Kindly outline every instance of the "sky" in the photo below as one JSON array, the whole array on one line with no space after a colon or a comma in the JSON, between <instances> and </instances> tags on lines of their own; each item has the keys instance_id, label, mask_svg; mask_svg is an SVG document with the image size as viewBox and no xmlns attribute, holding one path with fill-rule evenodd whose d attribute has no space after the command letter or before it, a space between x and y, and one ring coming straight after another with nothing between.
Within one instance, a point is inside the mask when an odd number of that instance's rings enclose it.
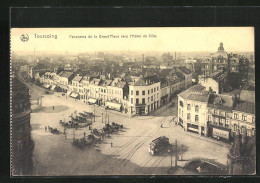
<instances>
[{"instance_id":1,"label":"sky","mask_svg":"<svg viewBox=\"0 0 260 183\"><path fill-rule=\"evenodd\" d=\"M145 28L11 28L11 51L17 52L22 51L47 51L89 52L98 51L122 51L126 50L137 51L154 51L173 52L177 51L182 52L197 52L204 51L215 52L218 48L220 42L223 42L225 51L230 52L238 52L243 51L250 52L254 52L254 27L175 27L153 28ZM38 36L47 35L57 35L57 39L51 38L36 38L37 34ZM22 34L30 36L28 41L21 41L20 37ZM99 36L109 36L112 35L116 37L103 38ZM81 38L74 38L71 36L84 36ZM135 37L132 35L139 35L142 37ZM156 35L150 37L148 35ZM88 37L92 35L92 39ZM127 38L122 36L129 36Z\"/></svg>"}]
</instances>

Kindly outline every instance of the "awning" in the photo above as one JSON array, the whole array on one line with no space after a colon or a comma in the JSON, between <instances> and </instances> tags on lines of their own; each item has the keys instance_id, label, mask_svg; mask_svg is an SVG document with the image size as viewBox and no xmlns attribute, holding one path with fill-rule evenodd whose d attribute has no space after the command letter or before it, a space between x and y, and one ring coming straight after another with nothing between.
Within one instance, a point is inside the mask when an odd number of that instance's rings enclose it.
<instances>
[{"instance_id":1,"label":"awning","mask_svg":"<svg viewBox=\"0 0 260 183\"><path fill-rule=\"evenodd\" d=\"M188 127L188 130L196 132L198 132L198 129L192 127Z\"/></svg>"},{"instance_id":2,"label":"awning","mask_svg":"<svg viewBox=\"0 0 260 183\"><path fill-rule=\"evenodd\" d=\"M93 103L93 104L97 103L97 99L89 98L88 101L89 103Z\"/></svg>"},{"instance_id":3,"label":"awning","mask_svg":"<svg viewBox=\"0 0 260 183\"><path fill-rule=\"evenodd\" d=\"M228 140L229 138L229 132L224 130L216 129L218 128L213 128L213 137L220 137Z\"/></svg>"},{"instance_id":4,"label":"awning","mask_svg":"<svg viewBox=\"0 0 260 183\"><path fill-rule=\"evenodd\" d=\"M105 106L111 109L121 110L122 105L118 103L108 102L107 101L105 105L107 105Z\"/></svg>"},{"instance_id":5,"label":"awning","mask_svg":"<svg viewBox=\"0 0 260 183\"><path fill-rule=\"evenodd\" d=\"M74 98L77 98L78 96L78 94L76 93L71 93L71 95L70 96Z\"/></svg>"},{"instance_id":6,"label":"awning","mask_svg":"<svg viewBox=\"0 0 260 183\"><path fill-rule=\"evenodd\" d=\"M56 85L52 85L51 88L51 89L53 92L56 87Z\"/></svg>"}]
</instances>

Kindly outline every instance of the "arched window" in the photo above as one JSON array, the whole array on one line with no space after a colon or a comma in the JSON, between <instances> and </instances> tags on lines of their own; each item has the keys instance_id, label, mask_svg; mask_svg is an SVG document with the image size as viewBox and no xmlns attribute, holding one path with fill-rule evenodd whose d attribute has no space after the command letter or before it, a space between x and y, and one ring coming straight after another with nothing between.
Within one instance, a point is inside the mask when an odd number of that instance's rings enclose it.
<instances>
[{"instance_id":1,"label":"arched window","mask_svg":"<svg viewBox=\"0 0 260 183\"><path fill-rule=\"evenodd\" d=\"M183 103L184 102L180 101L180 106L183 107Z\"/></svg>"},{"instance_id":2,"label":"arched window","mask_svg":"<svg viewBox=\"0 0 260 183\"><path fill-rule=\"evenodd\" d=\"M195 112L199 112L199 106L197 104L195 107Z\"/></svg>"},{"instance_id":3,"label":"arched window","mask_svg":"<svg viewBox=\"0 0 260 183\"><path fill-rule=\"evenodd\" d=\"M188 113L187 116L187 120L190 120L190 113Z\"/></svg>"},{"instance_id":4,"label":"arched window","mask_svg":"<svg viewBox=\"0 0 260 183\"><path fill-rule=\"evenodd\" d=\"M197 115L195 115L195 121L198 122L199 120L199 116Z\"/></svg>"},{"instance_id":5,"label":"arched window","mask_svg":"<svg viewBox=\"0 0 260 183\"><path fill-rule=\"evenodd\" d=\"M191 105L189 103L187 106L187 110L191 110Z\"/></svg>"}]
</instances>

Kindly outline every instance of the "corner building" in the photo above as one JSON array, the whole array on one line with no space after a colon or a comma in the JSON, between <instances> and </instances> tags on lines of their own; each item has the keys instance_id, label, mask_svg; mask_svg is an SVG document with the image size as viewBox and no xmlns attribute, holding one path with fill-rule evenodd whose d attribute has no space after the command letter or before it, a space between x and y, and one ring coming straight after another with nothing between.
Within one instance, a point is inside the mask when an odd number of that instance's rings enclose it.
<instances>
[{"instance_id":1,"label":"corner building","mask_svg":"<svg viewBox=\"0 0 260 183\"><path fill-rule=\"evenodd\" d=\"M129 100L130 114L133 115L141 115L148 114L153 111L160 107L160 80L155 76L149 76L151 77L141 78L129 85Z\"/></svg>"},{"instance_id":2,"label":"corner building","mask_svg":"<svg viewBox=\"0 0 260 183\"><path fill-rule=\"evenodd\" d=\"M200 85L196 85L179 94L178 95L178 119L179 125L183 127L184 131L188 131L198 133L198 134L207 136L207 119L206 121L207 115L207 105L209 97L209 91L205 91L205 87L204 87Z\"/></svg>"}]
</instances>

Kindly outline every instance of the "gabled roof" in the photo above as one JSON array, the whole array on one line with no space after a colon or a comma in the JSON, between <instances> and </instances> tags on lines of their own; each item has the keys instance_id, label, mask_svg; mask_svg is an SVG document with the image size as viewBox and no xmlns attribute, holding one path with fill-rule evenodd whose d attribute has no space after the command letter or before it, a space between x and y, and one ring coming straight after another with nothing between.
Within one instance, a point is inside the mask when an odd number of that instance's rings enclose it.
<instances>
[{"instance_id":1,"label":"gabled roof","mask_svg":"<svg viewBox=\"0 0 260 183\"><path fill-rule=\"evenodd\" d=\"M247 113L251 114L255 114L255 103L246 101L238 101L235 107L234 106L234 110Z\"/></svg>"}]
</instances>

